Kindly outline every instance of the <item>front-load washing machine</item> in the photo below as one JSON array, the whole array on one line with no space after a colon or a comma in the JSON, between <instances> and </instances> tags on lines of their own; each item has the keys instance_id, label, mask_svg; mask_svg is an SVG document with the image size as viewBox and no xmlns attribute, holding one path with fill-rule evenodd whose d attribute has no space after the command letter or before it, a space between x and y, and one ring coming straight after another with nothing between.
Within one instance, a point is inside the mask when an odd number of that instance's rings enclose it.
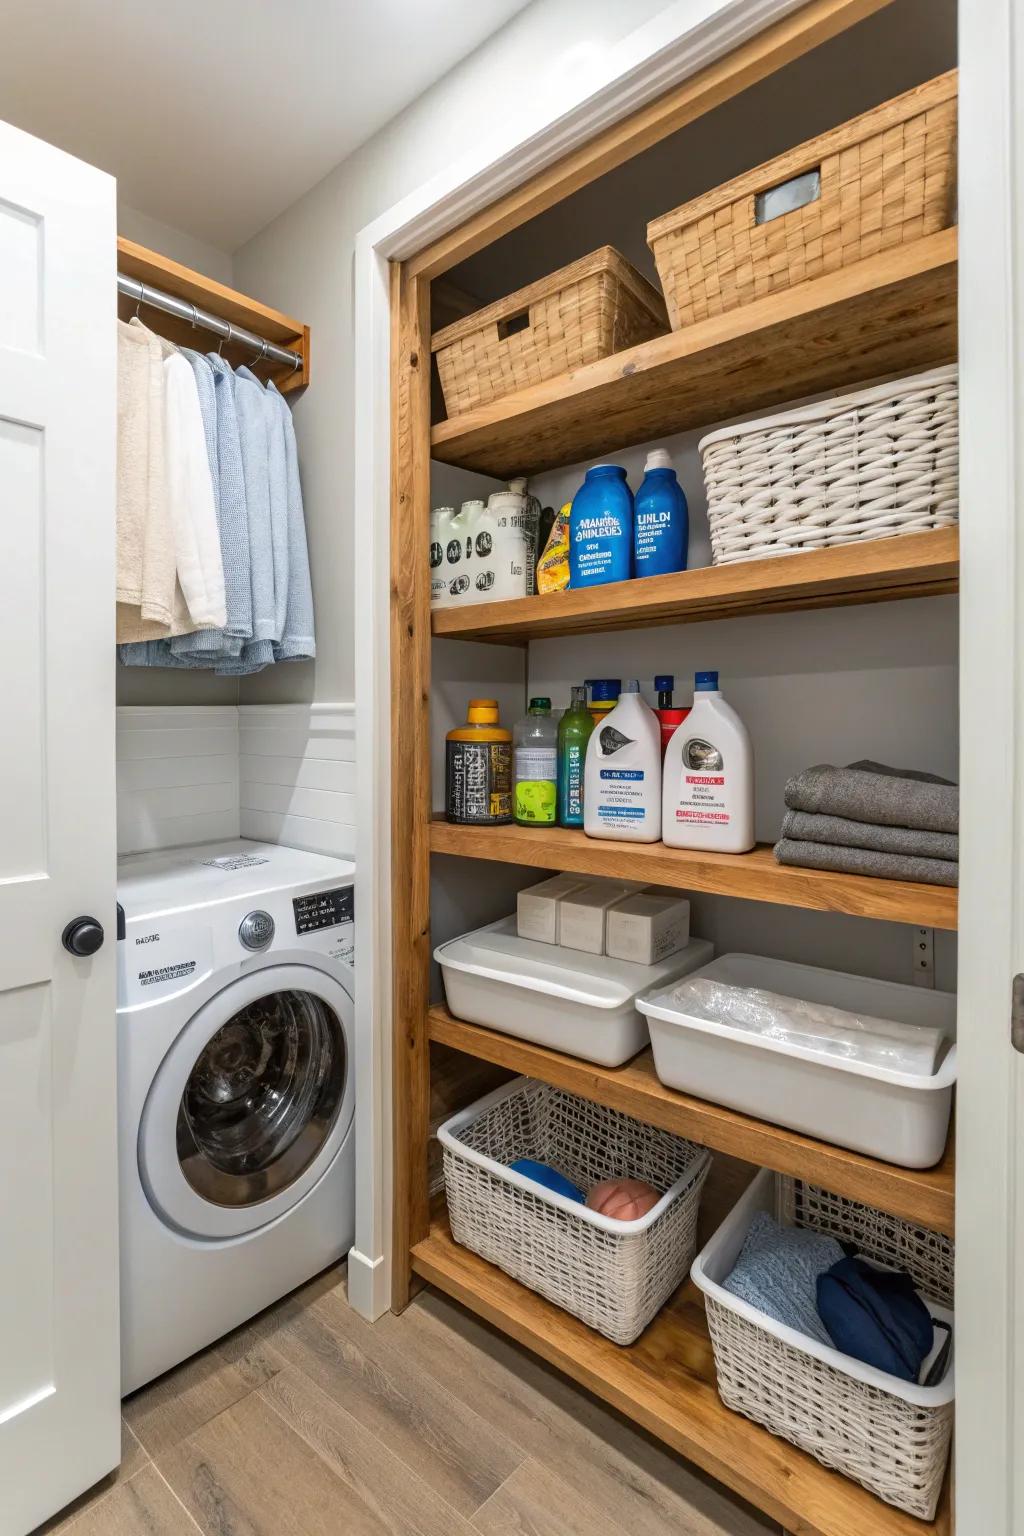
<instances>
[{"instance_id":1,"label":"front-load washing machine","mask_svg":"<svg viewBox=\"0 0 1024 1536\"><path fill-rule=\"evenodd\" d=\"M242 840L126 857L118 863L119 1053L122 1387L129 1392L226 1333L344 1255L353 1243L354 1224L353 864L335 858Z\"/></svg>"}]
</instances>

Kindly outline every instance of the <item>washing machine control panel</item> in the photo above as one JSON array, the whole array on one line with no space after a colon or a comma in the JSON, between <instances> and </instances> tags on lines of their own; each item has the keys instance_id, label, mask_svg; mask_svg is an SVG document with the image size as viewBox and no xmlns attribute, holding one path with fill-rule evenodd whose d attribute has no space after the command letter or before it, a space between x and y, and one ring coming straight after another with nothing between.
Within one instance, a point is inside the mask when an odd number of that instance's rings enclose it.
<instances>
[{"instance_id":1,"label":"washing machine control panel","mask_svg":"<svg viewBox=\"0 0 1024 1536\"><path fill-rule=\"evenodd\" d=\"M301 935L352 922L354 913L353 889L351 885L294 898L292 902L294 914L296 933Z\"/></svg>"}]
</instances>

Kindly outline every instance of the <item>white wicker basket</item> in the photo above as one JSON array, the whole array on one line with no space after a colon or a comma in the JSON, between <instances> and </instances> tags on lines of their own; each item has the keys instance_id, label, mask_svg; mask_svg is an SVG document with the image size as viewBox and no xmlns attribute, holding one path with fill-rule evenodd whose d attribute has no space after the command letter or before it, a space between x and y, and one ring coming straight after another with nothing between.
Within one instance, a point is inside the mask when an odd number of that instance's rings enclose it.
<instances>
[{"instance_id":1,"label":"white wicker basket","mask_svg":"<svg viewBox=\"0 0 1024 1536\"><path fill-rule=\"evenodd\" d=\"M958 376L955 364L907 378L713 432L700 440L707 494L713 564L751 560L953 525L958 518Z\"/></svg>"},{"instance_id":2,"label":"white wicker basket","mask_svg":"<svg viewBox=\"0 0 1024 1536\"><path fill-rule=\"evenodd\" d=\"M707 1151L685 1140L538 1081L519 1077L448 1120L439 1130L449 1213L455 1239L619 1344L632 1344L685 1277L694 1253L699 1194L711 1162ZM616 1221L542 1188L507 1166L523 1156L554 1165L584 1190L607 1177L627 1176L643 1179L666 1192L647 1216L631 1222Z\"/></svg>"},{"instance_id":3,"label":"white wicker basket","mask_svg":"<svg viewBox=\"0 0 1024 1536\"><path fill-rule=\"evenodd\" d=\"M724 1290L721 1284L732 1270L755 1211L766 1210L786 1224L813 1228L853 1244L860 1253L884 1265L906 1269L928 1301L933 1317L952 1323L953 1245L948 1238L764 1169L694 1262L691 1276L705 1295L720 1395L728 1405L868 1488L887 1502L927 1521L934 1517L946 1467L952 1427L954 1387L952 1357L942 1380L934 1387L917 1386L870 1367L781 1324Z\"/></svg>"}]
</instances>

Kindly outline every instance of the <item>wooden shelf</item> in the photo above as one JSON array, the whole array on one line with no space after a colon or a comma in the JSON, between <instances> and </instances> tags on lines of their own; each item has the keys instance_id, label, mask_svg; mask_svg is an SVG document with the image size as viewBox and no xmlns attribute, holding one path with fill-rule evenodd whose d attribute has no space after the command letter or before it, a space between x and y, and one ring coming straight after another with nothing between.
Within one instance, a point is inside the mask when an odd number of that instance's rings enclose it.
<instances>
[{"instance_id":1,"label":"wooden shelf","mask_svg":"<svg viewBox=\"0 0 1024 1536\"><path fill-rule=\"evenodd\" d=\"M736 855L672 849L662 843L644 844L593 839L579 831L557 827L541 829L507 825L479 828L450 824L440 815L430 821L431 852L568 872L627 879L689 891L706 892L783 905L952 930L957 926L957 889L777 865L770 845L758 845L751 853Z\"/></svg>"},{"instance_id":2,"label":"wooden shelf","mask_svg":"<svg viewBox=\"0 0 1024 1536\"><path fill-rule=\"evenodd\" d=\"M554 1085L721 1152L805 1180L933 1230L954 1236L954 1153L952 1133L944 1159L932 1170L909 1170L852 1152L668 1088L658 1080L649 1048L622 1067L608 1068L456 1019L443 1007L431 1007L427 1018L430 1038L467 1054Z\"/></svg>"},{"instance_id":3,"label":"wooden shelf","mask_svg":"<svg viewBox=\"0 0 1024 1536\"><path fill-rule=\"evenodd\" d=\"M117 240L118 271L178 297L301 355L302 369L290 370L284 365L256 363L260 380L272 379L284 394L309 383L310 339L308 326L239 292L121 236ZM155 310L147 311L144 304L141 313L161 335L178 345L210 350L203 339L211 340L209 333L195 330L189 322ZM223 355L231 364L254 364L253 349L224 342ZM136 310L136 301L122 296L118 301L121 318L129 318ZM212 337L212 346L219 347L218 338Z\"/></svg>"},{"instance_id":4,"label":"wooden shelf","mask_svg":"<svg viewBox=\"0 0 1024 1536\"><path fill-rule=\"evenodd\" d=\"M696 569L662 576L491 603L435 610L430 618L436 636L519 645L539 638L653 625L687 623L809 609L855 605L956 592L958 585L958 531L955 527L755 561Z\"/></svg>"},{"instance_id":5,"label":"wooden shelf","mask_svg":"<svg viewBox=\"0 0 1024 1536\"><path fill-rule=\"evenodd\" d=\"M717 1393L712 1352L700 1292L688 1281L631 1348L616 1346L453 1241L445 1215L434 1221L428 1236L411 1249L415 1272L551 1363L799 1536L949 1536L951 1522L946 1498L935 1522L924 1523L887 1505L857 1485L724 1406Z\"/></svg>"},{"instance_id":6,"label":"wooden shelf","mask_svg":"<svg viewBox=\"0 0 1024 1536\"><path fill-rule=\"evenodd\" d=\"M431 430L431 455L435 459L505 479L604 456L619 448L781 405L810 394L847 388L885 374L921 370L956 358L957 236L952 228L871 257L846 268L638 346L442 422Z\"/></svg>"}]
</instances>

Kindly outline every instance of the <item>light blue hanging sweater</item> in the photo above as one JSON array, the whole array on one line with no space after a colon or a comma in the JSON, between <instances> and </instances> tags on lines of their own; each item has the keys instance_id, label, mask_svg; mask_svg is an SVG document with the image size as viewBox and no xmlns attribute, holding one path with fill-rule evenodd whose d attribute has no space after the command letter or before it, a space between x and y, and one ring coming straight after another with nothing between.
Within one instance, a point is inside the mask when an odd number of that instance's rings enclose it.
<instances>
[{"instance_id":1,"label":"light blue hanging sweater","mask_svg":"<svg viewBox=\"0 0 1024 1536\"><path fill-rule=\"evenodd\" d=\"M266 387L267 397L276 414L284 449L287 484L288 553L288 580L285 623L280 642L274 647L277 660L312 659L315 655L313 601L296 440L291 412L282 394L270 380Z\"/></svg>"},{"instance_id":2,"label":"light blue hanging sweater","mask_svg":"<svg viewBox=\"0 0 1024 1536\"><path fill-rule=\"evenodd\" d=\"M243 676L258 672L274 661L274 644L280 634L275 588L276 566L288 556L285 521L286 495L282 481L283 457L275 451L272 461L270 419L267 397L262 385L248 368L234 370L234 394L240 441L248 525L252 630L252 638L244 642L239 656L218 659L215 669L218 674ZM226 365L212 353L210 361ZM281 569L281 579L286 581L286 570ZM272 466L276 477L272 488Z\"/></svg>"}]
</instances>

